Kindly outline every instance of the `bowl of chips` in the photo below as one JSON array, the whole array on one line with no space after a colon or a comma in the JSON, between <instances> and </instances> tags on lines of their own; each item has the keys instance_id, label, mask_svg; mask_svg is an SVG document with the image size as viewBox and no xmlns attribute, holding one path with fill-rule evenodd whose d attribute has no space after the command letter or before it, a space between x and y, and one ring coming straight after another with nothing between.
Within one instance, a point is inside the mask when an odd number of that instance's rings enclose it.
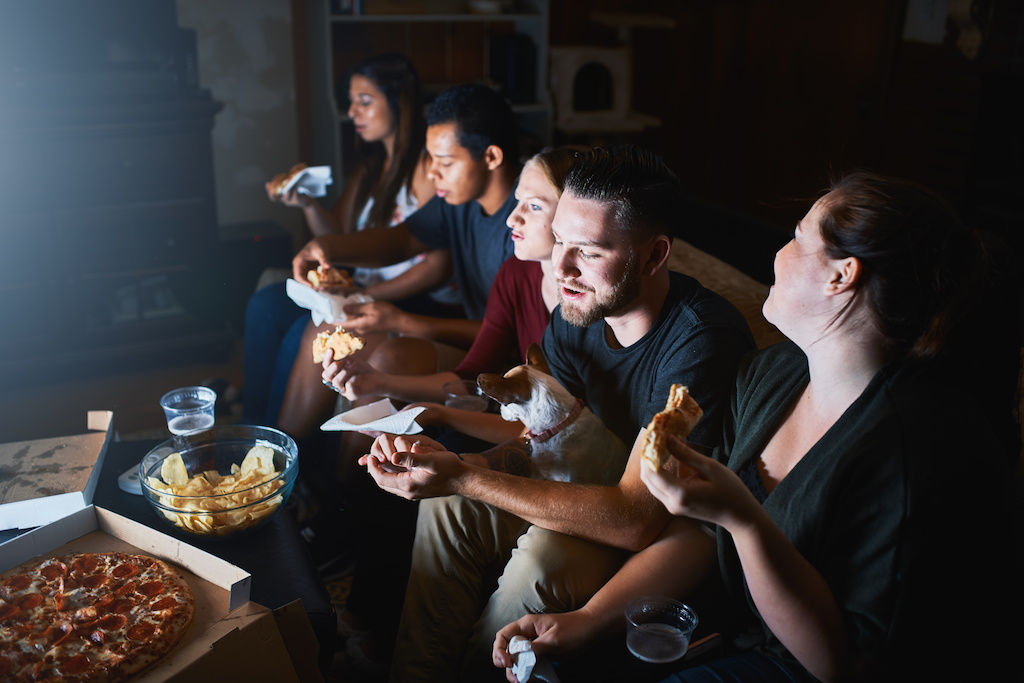
<instances>
[{"instance_id":1,"label":"bowl of chips","mask_svg":"<svg viewBox=\"0 0 1024 683\"><path fill-rule=\"evenodd\" d=\"M218 425L206 430L177 436L156 446L145 456L139 466L139 477L144 495L159 516L182 531L201 536L225 536L256 527L271 518L282 506L292 491L298 472L297 448L294 440L282 432L268 427L244 425Z\"/></svg>"}]
</instances>

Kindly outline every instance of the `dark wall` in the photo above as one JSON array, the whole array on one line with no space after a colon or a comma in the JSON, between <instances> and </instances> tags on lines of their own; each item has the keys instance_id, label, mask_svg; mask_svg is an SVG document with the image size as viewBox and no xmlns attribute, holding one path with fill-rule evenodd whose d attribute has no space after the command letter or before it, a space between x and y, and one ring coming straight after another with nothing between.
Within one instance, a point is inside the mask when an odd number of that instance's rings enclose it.
<instances>
[{"instance_id":1,"label":"dark wall","mask_svg":"<svg viewBox=\"0 0 1024 683\"><path fill-rule=\"evenodd\" d=\"M1021 128L1024 85L1024 3L1006 0L973 3L984 38L977 57L969 60L955 45L964 28L950 20L941 46L902 40L905 3L880 0L841 2L758 0L632 0L629 11L673 18L675 29L632 28L634 55L634 110L660 117L663 124L636 137L639 142L659 151L698 197L788 232L832 175L857 166L912 178L936 188L968 216L993 223L1019 246L1024 221L1010 194L1024 189ZM592 11L618 11L623 3L607 0L588 3L590 13L571 0L552 0L551 44L617 44L619 31L590 19Z\"/></svg>"}]
</instances>

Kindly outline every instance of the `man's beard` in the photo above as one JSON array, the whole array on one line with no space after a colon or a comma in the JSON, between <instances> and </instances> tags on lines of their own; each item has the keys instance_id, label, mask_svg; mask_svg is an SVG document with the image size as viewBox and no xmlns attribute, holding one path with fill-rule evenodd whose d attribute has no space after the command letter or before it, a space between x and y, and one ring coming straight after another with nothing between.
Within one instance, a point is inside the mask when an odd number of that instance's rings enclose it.
<instances>
[{"instance_id":1,"label":"man's beard","mask_svg":"<svg viewBox=\"0 0 1024 683\"><path fill-rule=\"evenodd\" d=\"M622 277L610 290L607 294L599 297L595 295L594 304L587 310L572 302L567 302L564 298L560 287L559 292L560 309L562 318L571 325L579 327L585 327L614 314L639 296L640 286L640 277L631 258Z\"/></svg>"}]
</instances>

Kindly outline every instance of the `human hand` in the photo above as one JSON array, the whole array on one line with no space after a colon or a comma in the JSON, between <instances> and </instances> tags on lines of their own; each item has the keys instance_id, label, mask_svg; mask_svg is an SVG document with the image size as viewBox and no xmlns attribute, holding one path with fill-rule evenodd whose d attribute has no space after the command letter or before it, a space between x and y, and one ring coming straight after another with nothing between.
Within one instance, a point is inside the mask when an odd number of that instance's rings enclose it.
<instances>
[{"instance_id":1,"label":"human hand","mask_svg":"<svg viewBox=\"0 0 1024 683\"><path fill-rule=\"evenodd\" d=\"M374 301L369 303L359 304L347 304L343 309L346 315L345 328L354 334L364 335L376 332L398 332L403 313L398 307L388 302L382 301Z\"/></svg>"},{"instance_id":2,"label":"human hand","mask_svg":"<svg viewBox=\"0 0 1024 683\"><path fill-rule=\"evenodd\" d=\"M308 286L312 286L306 277L309 270L314 270L322 265L326 266L330 266L329 258L322 245L318 239L313 239L306 244L293 258L292 263L293 272L292 273L294 279L299 282Z\"/></svg>"},{"instance_id":3,"label":"human hand","mask_svg":"<svg viewBox=\"0 0 1024 683\"><path fill-rule=\"evenodd\" d=\"M275 189L279 176L265 183L265 190L268 197L271 201L278 202L288 206L300 208L306 208L312 205L316 200L308 195L299 192L297 186L293 187L287 192L282 194L278 194Z\"/></svg>"},{"instance_id":4,"label":"human hand","mask_svg":"<svg viewBox=\"0 0 1024 683\"><path fill-rule=\"evenodd\" d=\"M668 466L653 471L647 466L641 466L641 478L652 494L662 502L670 513L710 522L719 525L728 530L745 523L753 517L760 505L740 479L737 474L711 457L705 456L690 447L678 437L670 436L666 444L672 459Z\"/></svg>"},{"instance_id":5,"label":"human hand","mask_svg":"<svg viewBox=\"0 0 1024 683\"><path fill-rule=\"evenodd\" d=\"M506 668L506 679L511 683L519 683L512 673L513 658L508 653L509 641L517 635L530 639L533 651L539 657L545 655L569 653L582 647L593 637L589 627L595 620L585 618L581 611L575 611L558 614L529 614L507 625L497 632L492 649L492 662L497 668Z\"/></svg>"},{"instance_id":6,"label":"human hand","mask_svg":"<svg viewBox=\"0 0 1024 683\"><path fill-rule=\"evenodd\" d=\"M338 361L333 361L333 353L332 349L326 349L322 364L322 378L324 382L333 385L344 396L350 400L356 400L362 397L382 394L383 374L377 370L357 352Z\"/></svg>"},{"instance_id":7,"label":"human hand","mask_svg":"<svg viewBox=\"0 0 1024 683\"><path fill-rule=\"evenodd\" d=\"M410 500L416 500L454 494L453 482L457 478L463 464L457 455L446 450L442 444L422 435L400 435L382 434L374 442L369 453L359 458L359 464L366 467L370 475L381 489Z\"/></svg>"}]
</instances>

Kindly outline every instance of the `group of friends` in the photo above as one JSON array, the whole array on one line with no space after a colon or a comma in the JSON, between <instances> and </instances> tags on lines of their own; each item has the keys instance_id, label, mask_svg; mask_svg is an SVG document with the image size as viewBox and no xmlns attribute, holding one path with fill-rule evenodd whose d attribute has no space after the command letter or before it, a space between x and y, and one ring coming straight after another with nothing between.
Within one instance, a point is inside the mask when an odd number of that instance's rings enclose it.
<instances>
[{"instance_id":1,"label":"group of friends","mask_svg":"<svg viewBox=\"0 0 1024 683\"><path fill-rule=\"evenodd\" d=\"M814 202L774 261L775 279L762 313L788 340L759 350L736 307L692 278L668 268L673 242L703 229L689 218L687 193L657 153L634 146L548 148L521 163L515 118L501 95L481 85L461 85L443 91L424 113L415 69L403 56L383 55L362 61L347 75L349 114L365 153L333 208L294 191L273 199L301 209L314 236L293 258L294 280L320 265L349 268L370 302L346 306L344 328L367 342L355 355L311 364L307 350L319 330L276 284L254 293L246 314L245 418L274 425L310 445L341 394L349 406L385 398L420 409L421 435L345 434L319 471L324 479L356 482L364 551L340 630L366 636L368 659L385 664L393 681L515 680L507 644L516 634L531 639L534 652L554 662L562 680L760 681L921 679L962 670L983 681L1010 651L1000 621L1015 595L1012 476L1021 445L1013 408L1019 373L1019 305L980 234L967 228L935 194L911 182L859 171L841 177ZM536 476L521 423L444 405L444 383L519 366L536 343L553 377L589 407L625 445L620 464L602 481L550 481ZM625 604L646 594L672 597L697 607L701 633L719 633L717 648L685 665L643 668L624 656ZM673 383L686 385L704 413L687 440L668 439L669 464L657 471L640 465L645 426L663 408Z\"/></svg>"}]
</instances>

